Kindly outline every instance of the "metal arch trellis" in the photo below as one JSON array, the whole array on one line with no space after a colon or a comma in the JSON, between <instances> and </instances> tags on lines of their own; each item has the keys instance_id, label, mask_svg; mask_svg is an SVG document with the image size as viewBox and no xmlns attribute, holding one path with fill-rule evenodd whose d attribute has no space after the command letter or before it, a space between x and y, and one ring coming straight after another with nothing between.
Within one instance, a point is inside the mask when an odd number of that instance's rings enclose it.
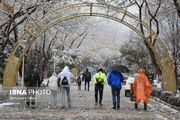
<instances>
[{"instance_id":1,"label":"metal arch trellis","mask_svg":"<svg viewBox=\"0 0 180 120\"><path fill-rule=\"evenodd\" d=\"M170 56L167 49L163 43L154 31L143 21L136 16L125 10L112 6L99 3L77 3L79 4L74 4L66 6L65 6L54 11L50 12L43 16L40 20L34 21L31 23L18 40L14 46L8 58L5 69L3 79L3 88L5 89L11 87L15 85L15 77L20 64L23 57L26 52L29 48L33 42L35 40L45 31L49 28L61 22L65 21L69 19L75 18L83 16L95 16L107 18L113 20L114 20L125 25L133 30L140 36L141 36L151 49L152 49L159 64L162 72L164 83L164 89L176 93L176 81L174 69ZM143 26L145 30L145 34L142 33L140 29L140 24L143 25ZM155 38L156 40L155 44L151 45L150 38ZM24 45L22 44L25 43Z\"/></svg>"}]
</instances>

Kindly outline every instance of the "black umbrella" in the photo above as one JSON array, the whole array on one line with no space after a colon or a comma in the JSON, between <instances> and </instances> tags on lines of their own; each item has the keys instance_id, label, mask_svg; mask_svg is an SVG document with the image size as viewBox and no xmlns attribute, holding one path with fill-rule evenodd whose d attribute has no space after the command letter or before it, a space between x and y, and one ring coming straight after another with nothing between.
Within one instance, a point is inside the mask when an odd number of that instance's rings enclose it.
<instances>
[{"instance_id":1,"label":"black umbrella","mask_svg":"<svg viewBox=\"0 0 180 120\"><path fill-rule=\"evenodd\" d=\"M116 64L112 64L108 66L108 70L111 71L116 71L124 73L129 73L129 69L124 65Z\"/></svg>"}]
</instances>

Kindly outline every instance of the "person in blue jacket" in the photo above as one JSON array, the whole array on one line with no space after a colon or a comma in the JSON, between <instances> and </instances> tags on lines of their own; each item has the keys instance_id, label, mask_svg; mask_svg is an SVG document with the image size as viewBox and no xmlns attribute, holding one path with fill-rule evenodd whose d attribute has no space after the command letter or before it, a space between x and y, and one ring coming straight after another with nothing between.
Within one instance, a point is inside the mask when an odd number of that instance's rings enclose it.
<instances>
[{"instance_id":1,"label":"person in blue jacket","mask_svg":"<svg viewBox=\"0 0 180 120\"><path fill-rule=\"evenodd\" d=\"M121 82L122 83L124 79L123 75L119 72L117 71L113 71L109 73L107 80L109 85L111 86L112 94L113 105L113 109L120 109L120 91L122 86ZM116 99L117 97L117 101L116 103Z\"/></svg>"}]
</instances>

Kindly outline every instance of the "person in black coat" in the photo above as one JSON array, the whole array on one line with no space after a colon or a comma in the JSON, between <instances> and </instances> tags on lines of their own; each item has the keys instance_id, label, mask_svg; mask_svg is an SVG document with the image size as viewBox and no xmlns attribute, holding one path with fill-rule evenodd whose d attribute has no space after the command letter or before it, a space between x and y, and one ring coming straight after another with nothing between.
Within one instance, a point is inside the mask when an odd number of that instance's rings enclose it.
<instances>
[{"instance_id":1,"label":"person in black coat","mask_svg":"<svg viewBox=\"0 0 180 120\"><path fill-rule=\"evenodd\" d=\"M30 108L29 107L31 104L31 108L35 108L35 92L33 93L29 91L35 91L36 89L36 87L40 87L40 74L38 70L34 68L36 67L33 66L33 64L31 64L28 69L25 75L25 79L24 80L27 92L26 101L26 108Z\"/></svg>"},{"instance_id":2,"label":"person in black coat","mask_svg":"<svg viewBox=\"0 0 180 120\"><path fill-rule=\"evenodd\" d=\"M91 74L88 70L87 68L86 70L83 74L83 78L82 78L84 82L85 80L85 91L86 89L86 84L88 84L88 92L89 90L90 84L89 83L91 80Z\"/></svg>"}]
</instances>

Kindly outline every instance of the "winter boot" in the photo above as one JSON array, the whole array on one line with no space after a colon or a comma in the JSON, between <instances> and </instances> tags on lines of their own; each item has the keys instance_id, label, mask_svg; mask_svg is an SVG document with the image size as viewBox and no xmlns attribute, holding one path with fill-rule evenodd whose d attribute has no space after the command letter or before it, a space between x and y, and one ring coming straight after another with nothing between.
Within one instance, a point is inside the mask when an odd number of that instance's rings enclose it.
<instances>
[{"instance_id":1,"label":"winter boot","mask_svg":"<svg viewBox=\"0 0 180 120\"><path fill-rule=\"evenodd\" d=\"M120 108L119 104L117 107L118 111Z\"/></svg>"},{"instance_id":2,"label":"winter boot","mask_svg":"<svg viewBox=\"0 0 180 120\"><path fill-rule=\"evenodd\" d=\"M135 103L135 109L138 109L138 104Z\"/></svg>"},{"instance_id":3,"label":"winter boot","mask_svg":"<svg viewBox=\"0 0 180 120\"><path fill-rule=\"evenodd\" d=\"M34 109L35 109L35 105L33 104L31 104L31 108Z\"/></svg>"},{"instance_id":4,"label":"winter boot","mask_svg":"<svg viewBox=\"0 0 180 120\"><path fill-rule=\"evenodd\" d=\"M25 108L29 108L29 102L26 102Z\"/></svg>"},{"instance_id":5,"label":"winter boot","mask_svg":"<svg viewBox=\"0 0 180 120\"><path fill-rule=\"evenodd\" d=\"M99 107L103 106L103 104L101 103L99 103Z\"/></svg>"},{"instance_id":6,"label":"winter boot","mask_svg":"<svg viewBox=\"0 0 180 120\"><path fill-rule=\"evenodd\" d=\"M147 110L147 105L148 104L144 103L144 110Z\"/></svg>"},{"instance_id":7,"label":"winter boot","mask_svg":"<svg viewBox=\"0 0 180 120\"><path fill-rule=\"evenodd\" d=\"M51 107L51 105L48 105L48 109L52 108Z\"/></svg>"},{"instance_id":8,"label":"winter boot","mask_svg":"<svg viewBox=\"0 0 180 120\"><path fill-rule=\"evenodd\" d=\"M29 108L29 105L27 104L26 103L25 108Z\"/></svg>"}]
</instances>

